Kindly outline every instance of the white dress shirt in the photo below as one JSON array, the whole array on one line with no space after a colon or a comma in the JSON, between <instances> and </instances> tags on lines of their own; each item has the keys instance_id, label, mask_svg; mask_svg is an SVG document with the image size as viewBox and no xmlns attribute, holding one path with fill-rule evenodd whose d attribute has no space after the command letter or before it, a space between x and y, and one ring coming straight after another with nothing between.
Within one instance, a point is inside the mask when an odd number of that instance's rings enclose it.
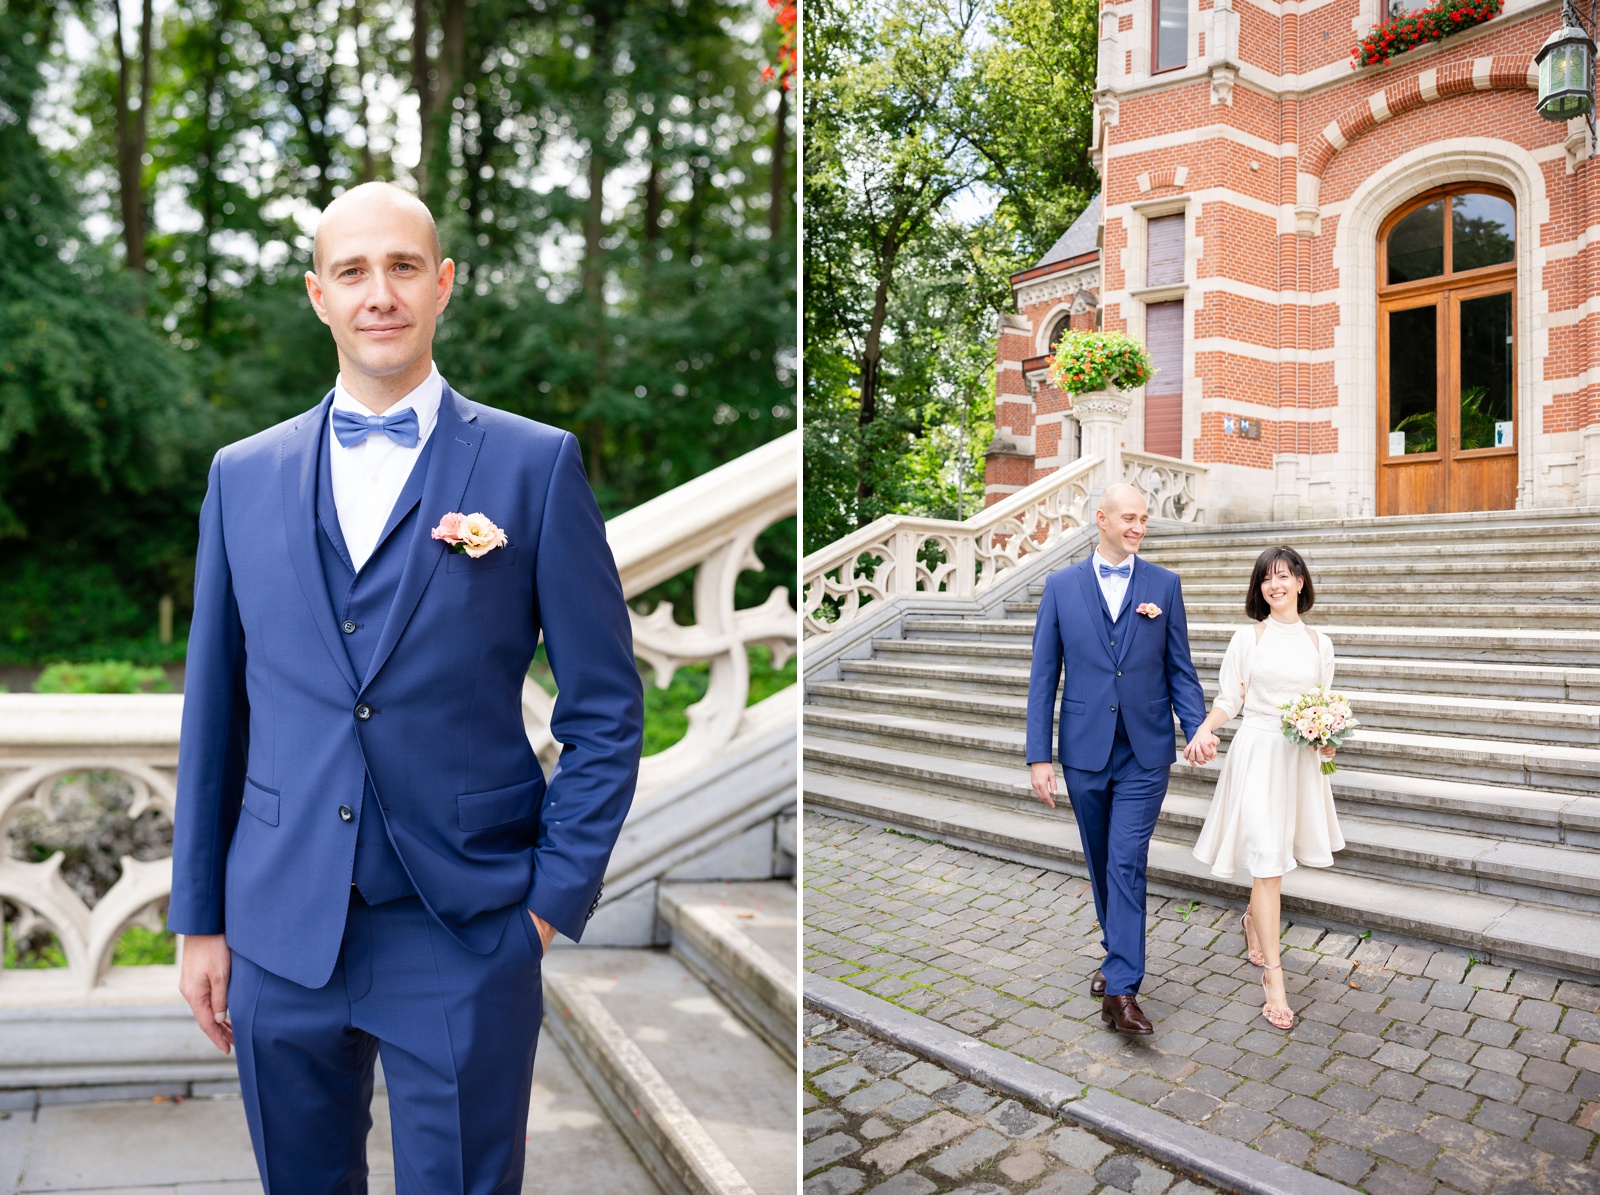
<instances>
[{"instance_id":1,"label":"white dress shirt","mask_svg":"<svg viewBox=\"0 0 1600 1195\"><path fill-rule=\"evenodd\" d=\"M1128 556L1122 563L1130 566L1129 573L1126 578L1115 575L1103 576L1100 572L1101 563L1114 567L1110 561L1104 559L1096 548L1092 556L1091 565L1113 620L1119 616L1121 606L1131 582L1135 556Z\"/></svg>"},{"instance_id":2,"label":"white dress shirt","mask_svg":"<svg viewBox=\"0 0 1600 1195\"><path fill-rule=\"evenodd\" d=\"M348 393L340 377L336 382L328 429L332 493L342 533L354 567L359 570L372 555L382 531L436 422L444 382L435 364L420 386L382 413L391 415L409 406L415 410L420 428L416 448L405 448L380 431L372 432L356 445L347 448L340 443L331 426L333 409L342 409L365 417L375 413Z\"/></svg>"}]
</instances>

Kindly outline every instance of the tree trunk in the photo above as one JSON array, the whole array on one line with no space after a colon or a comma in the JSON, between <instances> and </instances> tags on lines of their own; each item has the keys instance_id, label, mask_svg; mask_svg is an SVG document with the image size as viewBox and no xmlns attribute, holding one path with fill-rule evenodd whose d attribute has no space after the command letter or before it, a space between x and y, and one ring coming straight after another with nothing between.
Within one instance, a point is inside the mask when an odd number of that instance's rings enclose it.
<instances>
[{"instance_id":1,"label":"tree trunk","mask_svg":"<svg viewBox=\"0 0 1600 1195\"><path fill-rule=\"evenodd\" d=\"M355 46L357 81L359 96L357 116L357 124L362 134L362 183L371 182L376 178L375 161L372 147L369 100L366 78L367 72L366 47L363 43L363 15L362 0L353 0L351 7L351 25Z\"/></svg>"},{"instance_id":2,"label":"tree trunk","mask_svg":"<svg viewBox=\"0 0 1600 1195\"><path fill-rule=\"evenodd\" d=\"M429 29L428 0L413 0L413 23L411 63L413 88L419 99L419 158L413 173L419 194L426 194L428 187L428 169L431 163L432 139L430 68L428 49Z\"/></svg>"},{"instance_id":3,"label":"tree trunk","mask_svg":"<svg viewBox=\"0 0 1600 1195\"><path fill-rule=\"evenodd\" d=\"M653 249L659 240L662 209L662 194L659 159L662 141L659 121L653 121L650 129L649 144L649 162L644 195L644 238L647 246Z\"/></svg>"},{"instance_id":4,"label":"tree trunk","mask_svg":"<svg viewBox=\"0 0 1600 1195\"><path fill-rule=\"evenodd\" d=\"M785 206L787 196L786 173L786 158L788 150L788 88L782 87L779 91L779 101L777 109L774 133L770 182L769 227L772 242L776 245L783 233Z\"/></svg>"},{"instance_id":5,"label":"tree trunk","mask_svg":"<svg viewBox=\"0 0 1600 1195\"><path fill-rule=\"evenodd\" d=\"M145 245L146 214L142 183L147 108L150 84L151 30L152 25L151 0L143 0L141 12L139 109L135 113L131 107L131 65L127 56L121 9L117 0L111 0L115 21L116 56L118 69L115 102L120 211L124 228L125 269L142 276L146 268Z\"/></svg>"},{"instance_id":6,"label":"tree trunk","mask_svg":"<svg viewBox=\"0 0 1600 1195\"><path fill-rule=\"evenodd\" d=\"M897 237L892 233L886 237L879 255L878 279L869 326L858 365L860 376L860 398L857 429L863 433L877 418L876 398L881 373L882 351L882 330L886 321L887 303L899 246ZM857 499L856 526L861 527L871 521L866 506L876 492L868 462L858 444L857 467Z\"/></svg>"}]
</instances>

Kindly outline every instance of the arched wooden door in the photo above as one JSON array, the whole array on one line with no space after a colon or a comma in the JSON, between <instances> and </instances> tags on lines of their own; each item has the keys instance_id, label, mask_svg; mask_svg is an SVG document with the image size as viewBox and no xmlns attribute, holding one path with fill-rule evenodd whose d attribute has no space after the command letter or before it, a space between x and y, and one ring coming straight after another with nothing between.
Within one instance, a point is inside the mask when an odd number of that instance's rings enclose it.
<instances>
[{"instance_id":1,"label":"arched wooden door","mask_svg":"<svg viewBox=\"0 0 1600 1195\"><path fill-rule=\"evenodd\" d=\"M1378 443L1377 511L1384 515L1508 509L1515 507L1517 476L1515 301L1516 256L1514 203L1509 193L1485 184L1464 184L1424 193L1390 215L1380 230L1378 308Z\"/></svg>"}]
</instances>

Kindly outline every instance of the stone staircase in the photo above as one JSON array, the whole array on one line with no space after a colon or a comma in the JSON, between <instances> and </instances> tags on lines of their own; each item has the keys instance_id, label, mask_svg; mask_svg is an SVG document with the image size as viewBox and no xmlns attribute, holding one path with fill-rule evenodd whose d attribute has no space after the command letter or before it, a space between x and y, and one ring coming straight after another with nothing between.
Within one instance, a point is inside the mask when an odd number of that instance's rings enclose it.
<instances>
[{"instance_id":1,"label":"stone staircase","mask_svg":"<svg viewBox=\"0 0 1600 1195\"><path fill-rule=\"evenodd\" d=\"M662 882L657 899L659 923L670 937L670 949L566 949L553 951L544 966L545 1031L625 1138L657 1189L672 1195L792 1195L798 1152L796 1050L798 1016L796 888L790 880L754 882Z\"/></svg>"},{"instance_id":2,"label":"stone staircase","mask_svg":"<svg viewBox=\"0 0 1600 1195\"><path fill-rule=\"evenodd\" d=\"M1600 973L1600 537L1600 511L1219 527L1153 526L1142 555L1181 574L1193 659L1210 699L1227 641L1244 620L1244 590L1257 554L1276 542L1297 547L1312 570L1318 601L1307 619L1330 635L1339 653L1335 686L1349 694L1365 727L1341 752L1333 789L1347 843L1331 870L1297 869L1284 879L1284 906L1350 926L1465 947L1481 958L1537 962L1590 976ZM1024 758L1025 708L1033 620L1046 573L1086 554L1093 541L1087 531L989 598L940 614L927 599L874 626L871 638L808 668L804 722L805 800L822 807L1047 866L1081 869L1081 851L1069 811L1051 812L1031 798ZM1189 853L1210 802L1218 764L1195 770L1178 759L1150 854L1153 886L1243 898L1249 877L1218 881Z\"/></svg>"}]
</instances>

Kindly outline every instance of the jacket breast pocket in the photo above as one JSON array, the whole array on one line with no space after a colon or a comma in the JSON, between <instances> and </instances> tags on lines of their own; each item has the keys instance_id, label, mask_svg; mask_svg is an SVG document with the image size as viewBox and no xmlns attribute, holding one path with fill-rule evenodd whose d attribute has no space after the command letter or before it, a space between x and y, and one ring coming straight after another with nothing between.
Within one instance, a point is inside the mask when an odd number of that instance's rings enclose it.
<instances>
[{"instance_id":1,"label":"jacket breast pocket","mask_svg":"<svg viewBox=\"0 0 1600 1195\"><path fill-rule=\"evenodd\" d=\"M244 785L243 796L243 806L244 810L268 825L278 826L280 818L280 794L255 783L247 777Z\"/></svg>"},{"instance_id":2,"label":"jacket breast pocket","mask_svg":"<svg viewBox=\"0 0 1600 1195\"><path fill-rule=\"evenodd\" d=\"M465 833L486 830L535 816L544 785L540 778L497 789L458 795L458 827Z\"/></svg>"},{"instance_id":3,"label":"jacket breast pocket","mask_svg":"<svg viewBox=\"0 0 1600 1195\"><path fill-rule=\"evenodd\" d=\"M1068 699L1062 701L1062 710L1066 713L1078 715L1083 715L1086 711L1086 704L1081 701Z\"/></svg>"},{"instance_id":4,"label":"jacket breast pocket","mask_svg":"<svg viewBox=\"0 0 1600 1195\"><path fill-rule=\"evenodd\" d=\"M449 552L446 562L446 570L450 572L480 572L508 567L515 562L518 550L516 545L508 545L489 552L481 557L475 558L463 552Z\"/></svg>"}]
</instances>

